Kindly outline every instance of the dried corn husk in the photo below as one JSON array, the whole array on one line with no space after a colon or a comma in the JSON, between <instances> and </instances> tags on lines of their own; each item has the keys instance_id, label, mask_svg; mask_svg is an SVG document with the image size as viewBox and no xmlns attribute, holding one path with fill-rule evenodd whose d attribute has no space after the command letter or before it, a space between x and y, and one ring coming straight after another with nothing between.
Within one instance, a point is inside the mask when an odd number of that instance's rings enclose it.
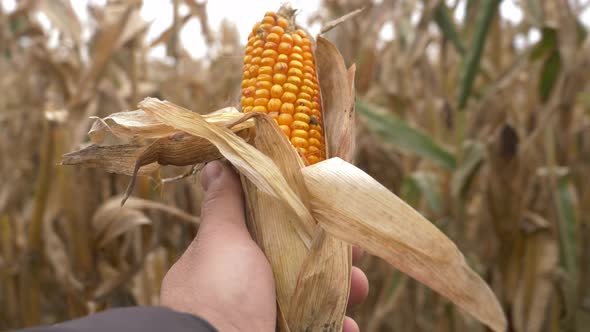
<instances>
[{"instance_id":1,"label":"dried corn husk","mask_svg":"<svg viewBox=\"0 0 590 332\"><path fill-rule=\"evenodd\" d=\"M145 151L148 145L142 138L156 141L182 133L195 138L193 149L176 150L167 162L174 165L196 163L214 159L210 151L216 151L234 165L241 174L247 199L249 229L267 256L275 274L279 312L279 331L341 331L349 288L351 259L349 243L358 245L438 292L496 331L505 331L507 322L499 303L485 282L467 265L463 256L447 237L411 207L402 201L361 170L350 164L353 148L353 94L352 79L355 69L347 70L338 51L327 40L319 39L317 52L319 70L326 115L326 133L339 138L336 142L327 137L330 156L335 157L309 167L304 168L295 151L271 119L263 114L236 114L230 122L220 120L224 113L205 117L167 102L149 98L140 103L139 110L126 121L103 120L107 125L95 127L94 137L106 134L127 138L119 145L109 145L110 149L129 149L129 138ZM137 170L137 163L118 155L108 162L88 162L89 149L68 154L63 163L99 166L127 174L131 168ZM160 149L160 155L169 154L175 143L171 142ZM250 137L254 119L256 132L250 145L244 138ZM338 130L335 126L347 126L349 131ZM152 158L153 162L163 163L161 159Z\"/></svg>"}]
</instances>

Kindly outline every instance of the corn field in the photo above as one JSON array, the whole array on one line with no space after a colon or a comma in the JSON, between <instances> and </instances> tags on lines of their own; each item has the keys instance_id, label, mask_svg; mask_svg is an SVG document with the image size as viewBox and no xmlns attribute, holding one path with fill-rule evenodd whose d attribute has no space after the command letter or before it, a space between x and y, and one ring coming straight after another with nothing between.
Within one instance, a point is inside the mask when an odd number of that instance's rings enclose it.
<instances>
[{"instance_id":1,"label":"corn field","mask_svg":"<svg viewBox=\"0 0 590 332\"><path fill-rule=\"evenodd\" d=\"M354 163L423 214L458 245L472 268L490 285L506 313L510 331L584 331L590 329L590 36L590 0L382 0L321 0L319 9L302 24L321 25L360 8L364 10L324 34L342 53L347 66L356 65L357 150ZM173 22L154 40L145 41L151 24L140 16L143 0L108 0L105 5L89 5L89 22L81 22L68 0L19 1L11 12L0 6L0 300L0 330L60 322L117 306L158 305L162 277L196 235L202 190L195 175L180 179L191 168L164 166L159 178L139 177L134 192L123 208L120 203L130 178L95 169L59 165L64 154L89 145L87 134L94 120L122 110L133 110L145 97L155 97L203 114L228 106L239 107L245 42L231 20L212 27L206 1L173 0ZM366 254L360 265L371 281L368 301L349 312L363 331L486 331L485 327L434 292L377 258ZM207 52L205 57L193 58L179 38L181 29L191 20L198 20ZM523 15L517 22L499 13L503 3L511 3ZM157 47L166 49L162 58L149 55ZM39 22L39 12L49 19L49 28ZM277 1L267 10L275 10L282 4Z\"/></svg>"}]
</instances>

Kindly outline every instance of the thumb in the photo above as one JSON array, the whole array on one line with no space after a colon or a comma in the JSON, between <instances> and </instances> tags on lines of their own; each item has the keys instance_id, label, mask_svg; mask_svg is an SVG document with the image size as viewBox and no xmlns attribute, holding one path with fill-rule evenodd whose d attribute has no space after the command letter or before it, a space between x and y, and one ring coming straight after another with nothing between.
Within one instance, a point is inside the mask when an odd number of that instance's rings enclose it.
<instances>
[{"instance_id":1,"label":"thumb","mask_svg":"<svg viewBox=\"0 0 590 332\"><path fill-rule=\"evenodd\" d=\"M201 241L216 241L225 239L229 236L246 236L250 238L245 222L243 196L241 184L238 176L228 164L217 161L212 161L206 165L202 172L201 179L202 184L205 191L201 212L201 224L197 238Z\"/></svg>"}]
</instances>

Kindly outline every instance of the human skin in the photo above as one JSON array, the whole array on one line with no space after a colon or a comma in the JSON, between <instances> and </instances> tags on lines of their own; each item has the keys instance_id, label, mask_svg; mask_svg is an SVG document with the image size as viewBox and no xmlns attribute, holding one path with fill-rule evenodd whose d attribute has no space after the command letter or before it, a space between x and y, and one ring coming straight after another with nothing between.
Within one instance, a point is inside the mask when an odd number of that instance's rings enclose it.
<instances>
[{"instance_id":1,"label":"human skin","mask_svg":"<svg viewBox=\"0 0 590 332\"><path fill-rule=\"evenodd\" d=\"M201 212L201 223L198 234L180 258L167 273L161 286L161 304L175 310L196 315L205 319L221 331L275 331L276 323L276 300L274 280L270 264L261 250L251 237L245 223L243 194L239 177L229 165L218 161L214 161L207 164L202 173L201 180L205 192ZM357 267L352 268L349 307L359 304L366 298L368 291L368 282L365 274ZM359 328L353 319L346 316L343 327L343 332L358 332ZM361 251L355 248L352 255L356 260L360 257Z\"/></svg>"}]
</instances>

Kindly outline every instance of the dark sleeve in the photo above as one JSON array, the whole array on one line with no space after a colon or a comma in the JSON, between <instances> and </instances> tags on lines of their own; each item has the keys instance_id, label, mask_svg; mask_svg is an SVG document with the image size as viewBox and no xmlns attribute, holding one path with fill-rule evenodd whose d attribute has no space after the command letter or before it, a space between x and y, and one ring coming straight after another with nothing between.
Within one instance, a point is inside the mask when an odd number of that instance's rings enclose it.
<instances>
[{"instance_id":1,"label":"dark sleeve","mask_svg":"<svg viewBox=\"0 0 590 332\"><path fill-rule=\"evenodd\" d=\"M113 309L88 316L78 319L49 326L42 326L17 331L20 332L97 332L101 331L118 332L140 332L154 332L158 331L171 332L218 332L215 328L203 319L186 313L177 312L163 307L129 307L123 308Z\"/></svg>"}]
</instances>

